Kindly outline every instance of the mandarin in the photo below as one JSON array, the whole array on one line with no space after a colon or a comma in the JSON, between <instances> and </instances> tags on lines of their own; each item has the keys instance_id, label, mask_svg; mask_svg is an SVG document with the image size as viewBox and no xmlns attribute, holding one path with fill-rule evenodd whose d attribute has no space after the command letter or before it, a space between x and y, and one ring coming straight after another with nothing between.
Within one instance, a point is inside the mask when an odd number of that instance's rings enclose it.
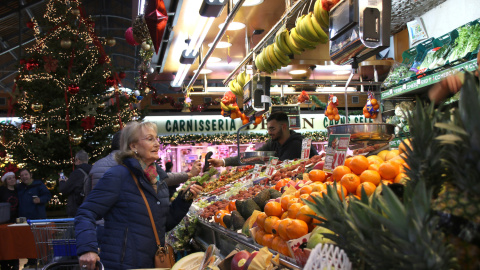
<instances>
[{"instance_id":1,"label":"mandarin","mask_svg":"<svg viewBox=\"0 0 480 270\"><path fill-rule=\"evenodd\" d=\"M399 174L400 168L399 164L395 162L385 162L379 166L379 173L383 179L393 179Z\"/></svg>"},{"instance_id":2,"label":"mandarin","mask_svg":"<svg viewBox=\"0 0 480 270\"><path fill-rule=\"evenodd\" d=\"M384 150L380 151L377 155L379 157L384 161L385 161L386 154L387 155L390 151L388 150Z\"/></svg>"},{"instance_id":3,"label":"mandarin","mask_svg":"<svg viewBox=\"0 0 480 270\"><path fill-rule=\"evenodd\" d=\"M404 173L402 172L400 173L394 178L393 183L400 183L403 178L404 178L408 179L407 175Z\"/></svg>"},{"instance_id":4,"label":"mandarin","mask_svg":"<svg viewBox=\"0 0 480 270\"><path fill-rule=\"evenodd\" d=\"M375 155L373 155L368 157L367 158L367 159L370 165L373 164L378 164L378 165L384 162L385 161L381 158Z\"/></svg>"},{"instance_id":5,"label":"mandarin","mask_svg":"<svg viewBox=\"0 0 480 270\"><path fill-rule=\"evenodd\" d=\"M400 144L398 149L400 154L405 153L409 152L408 151L408 149L412 150L411 139L404 139Z\"/></svg>"},{"instance_id":6,"label":"mandarin","mask_svg":"<svg viewBox=\"0 0 480 270\"><path fill-rule=\"evenodd\" d=\"M263 212L262 212L258 214L256 220L257 226L262 230L264 230L264 225L265 221L268 216Z\"/></svg>"},{"instance_id":7,"label":"mandarin","mask_svg":"<svg viewBox=\"0 0 480 270\"><path fill-rule=\"evenodd\" d=\"M297 213L299 210L303 205L304 204L299 203L295 203L291 205L288 209L288 217L292 219L296 218Z\"/></svg>"},{"instance_id":8,"label":"mandarin","mask_svg":"<svg viewBox=\"0 0 480 270\"><path fill-rule=\"evenodd\" d=\"M282 220L286 218L288 218L288 211L285 211L282 215L280 219Z\"/></svg>"},{"instance_id":9,"label":"mandarin","mask_svg":"<svg viewBox=\"0 0 480 270\"><path fill-rule=\"evenodd\" d=\"M264 208L264 212L269 216L274 216L279 217L283 214L283 210L281 205L279 202L273 201L271 201L267 203Z\"/></svg>"},{"instance_id":10,"label":"mandarin","mask_svg":"<svg viewBox=\"0 0 480 270\"><path fill-rule=\"evenodd\" d=\"M393 149L394 150L390 150L389 153L387 153L385 157L385 161L387 161L398 156L399 154L400 156L400 154L399 150Z\"/></svg>"},{"instance_id":11,"label":"mandarin","mask_svg":"<svg viewBox=\"0 0 480 270\"><path fill-rule=\"evenodd\" d=\"M286 232L289 239L296 239L305 235L308 233L308 227L307 223L302 220L294 219L292 219L290 223L287 224L286 228Z\"/></svg>"},{"instance_id":12,"label":"mandarin","mask_svg":"<svg viewBox=\"0 0 480 270\"><path fill-rule=\"evenodd\" d=\"M266 233L262 230L257 230L254 237L256 242L258 243L256 244L263 245L263 237L265 234Z\"/></svg>"},{"instance_id":13,"label":"mandarin","mask_svg":"<svg viewBox=\"0 0 480 270\"><path fill-rule=\"evenodd\" d=\"M337 166L333 171L332 177L332 181L340 181L342 177L346 174L351 173L351 171L349 167L345 166Z\"/></svg>"},{"instance_id":14,"label":"mandarin","mask_svg":"<svg viewBox=\"0 0 480 270\"><path fill-rule=\"evenodd\" d=\"M337 193L340 199L343 201L343 198L347 196L348 195L348 191L342 184L338 183L337 184ZM343 197L342 195L343 193Z\"/></svg>"},{"instance_id":15,"label":"mandarin","mask_svg":"<svg viewBox=\"0 0 480 270\"><path fill-rule=\"evenodd\" d=\"M287 234L287 224L288 226L291 222L292 224L292 219L288 218L281 220L278 226L278 233L280 237L286 241L290 240L290 239Z\"/></svg>"},{"instance_id":16,"label":"mandarin","mask_svg":"<svg viewBox=\"0 0 480 270\"><path fill-rule=\"evenodd\" d=\"M344 165L348 167L349 167L349 165L351 161L353 158L354 157L350 157L346 159L345 160Z\"/></svg>"},{"instance_id":17,"label":"mandarin","mask_svg":"<svg viewBox=\"0 0 480 270\"><path fill-rule=\"evenodd\" d=\"M360 181L361 183L368 182L372 183L377 186L378 185L380 184L381 178L380 174L376 171L374 170L365 170L360 176Z\"/></svg>"},{"instance_id":18,"label":"mandarin","mask_svg":"<svg viewBox=\"0 0 480 270\"><path fill-rule=\"evenodd\" d=\"M359 155L354 157L353 157L348 167L350 168L352 172L356 174L360 174L367 169L368 169L369 164L368 160L365 156L361 155Z\"/></svg>"},{"instance_id":19,"label":"mandarin","mask_svg":"<svg viewBox=\"0 0 480 270\"><path fill-rule=\"evenodd\" d=\"M273 233L272 229L273 229L276 222L276 221L281 220L276 216L269 216L265 219L264 226L264 231L267 233Z\"/></svg>"},{"instance_id":20,"label":"mandarin","mask_svg":"<svg viewBox=\"0 0 480 270\"><path fill-rule=\"evenodd\" d=\"M379 168L380 165L378 164L370 164L368 168L368 170L373 170L378 172Z\"/></svg>"},{"instance_id":21,"label":"mandarin","mask_svg":"<svg viewBox=\"0 0 480 270\"><path fill-rule=\"evenodd\" d=\"M315 197L319 197L323 198L323 194L326 193L326 190L322 192L312 192L309 196L307 200L313 203L315 203L314 199L312 198Z\"/></svg>"},{"instance_id":22,"label":"mandarin","mask_svg":"<svg viewBox=\"0 0 480 270\"><path fill-rule=\"evenodd\" d=\"M280 219L278 220L273 224L272 229L272 233L275 235L279 235L278 232L278 227L281 221Z\"/></svg>"},{"instance_id":23,"label":"mandarin","mask_svg":"<svg viewBox=\"0 0 480 270\"><path fill-rule=\"evenodd\" d=\"M312 185L312 192L321 192L326 191L326 185L323 183L318 182L313 184Z\"/></svg>"},{"instance_id":24,"label":"mandarin","mask_svg":"<svg viewBox=\"0 0 480 270\"><path fill-rule=\"evenodd\" d=\"M312 191L313 187L310 185L304 185L300 190L300 196L304 194L310 194Z\"/></svg>"},{"instance_id":25,"label":"mandarin","mask_svg":"<svg viewBox=\"0 0 480 270\"><path fill-rule=\"evenodd\" d=\"M340 184L346 188L349 193L355 193L358 186L359 184L360 186L360 178L355 174L351 173L349 174L345 174L340 181Z\"/></svg>"},{"instance_id":26,"label":"mandarin","mask_svg":"<svg viewBox=\"0 0 480 270\"><path fill-rule=\"evenodd\" d=\"M290 251L288 247L287 242L283 239L281 238L278 243L277 247L277 251L282 254L286 256L292 257L291 256Z\"/></svg>"},{"instance_id":27,"label":"mandarin","mask_svg":"<svg viewBox=\"0 0 480 270\"><path fill-rule=\"evenodd\" d=\"M307 205L305 205L301 207L297 213L296 218L297 219L305 221L306 223L310 223L312 221L312 217L311 217L307 215L311 215L315 216L316 215L314 211Z\"/></svg>"},{"instance_id":28,"label":"mandarin","mask_svg":"<svg viewBox=\"0 0 480 270\"><path fill-rule=\"evenodd\" d=\"M299 199L299 203L300 203L304 204L303 200L307 200L309 197L311 193L309 194L304 194L300 195Z\"/></svg>"},{"instance_id":29,"label":"mandarin","mask_svg":"<svg viewBox=\"0 0 480 270\"><path fill-rule=\"evenodd\" d=\"M287 204L287 210L289 209L292 204L297 203L299 202L299 198L293 197L295 198L290 199L288 203Z\"/></svg>"},{"instance_id":30,"label":"mandarin","mask_svg":"<svg viewBox=\"0 0 480 270\"><path fill-rule=\"evenodd\" d=\"M362 188L364 189L367 195L368 196L369 196L375 192L376 187L373 183L367 182L363 182L365 183L361 183L357 188L356 193L357 196L361 197L361 192Z\"/></svg>"},{"instance_id":31,"label":"mandarin","mask_svg":"<svg viewBox=\"0 0 480 270\"><path fill-rule=\"evenodd\" d=\"M281 205L283 210L286 211L288 208L288 204L290 199L295 198L293 195L284 195L283 197L282 195L281 201Z\"/></svg>"},{"instance_id":32,"label":"mandarin","mask_svg":"<svg viewBox=\"0 0 480 270\"><path fill-rule=\"evenodd\" d=\"M326 178L326 175L324 171L323 170L319 170L315 169L311 171L310 171L308 175L309 179L314 182L324 182Z\"/></svg>"},{"instance_id":33,"label":"mandarin","mask_svg":"<svg viewBox=\"0 0 480 270\"><path fill-rule=\"evenodd\" d=\"M275 236L272 242L272 249L278 252L278 245L281 239L281 237L277 236Z\"/></svg>"},{"instance_id":34,"label":"mandarin","mask_svg":"<svg viewBox=\"0 0 480 270\"><path fill-rule=\"evenodd\" d=\"M273 234L265 233L267 234L264 234L262 241L263 242L262 245L272 249L272 243L275 237Z\"/></svg>"}]
</instances>

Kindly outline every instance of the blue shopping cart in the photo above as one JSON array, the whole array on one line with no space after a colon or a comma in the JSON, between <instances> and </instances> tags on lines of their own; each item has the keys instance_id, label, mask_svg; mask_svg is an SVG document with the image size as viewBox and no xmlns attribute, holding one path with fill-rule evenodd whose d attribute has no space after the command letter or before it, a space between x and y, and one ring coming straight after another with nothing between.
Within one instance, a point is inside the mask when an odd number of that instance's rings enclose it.
<instances>
[{"instance_id":1,"label":"blue shopping cart","mask_svg":"<svg viewBox=\"0 0 480 270\"><path fill-rule=\"evenodd\" d=\"M35 240L37 253L37 267L46 265L53 262L74 261L78 263L76 251L76 242L74 230L74 218L66 218L62 219L52 219L28 220L28 224L30 225Z\"/></svg>"}]
</instances>

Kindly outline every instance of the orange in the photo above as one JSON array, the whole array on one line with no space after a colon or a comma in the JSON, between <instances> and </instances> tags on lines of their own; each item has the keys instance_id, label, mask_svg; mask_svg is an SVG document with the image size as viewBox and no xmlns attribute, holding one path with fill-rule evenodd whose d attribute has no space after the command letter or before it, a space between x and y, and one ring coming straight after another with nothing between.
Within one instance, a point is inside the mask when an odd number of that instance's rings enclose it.
<instances>
[{"instance_id":1,"label":"orange","mask_svg":"<svg viewBox=\"0 0 480 270\"><path fill-rule=\"evenodd\" d=\"M304 204L303 200L307 200L309 197L311 193L309 194L304 194L300 195L299 199L299 203L300 203Z\"/></svg>"},{"instance_id":2,"label":"orange","mask_svg":"<svg viewBox=\"0 0 480 270\"><path fill-rule=\"evenodd\" d=\"M326 189L324 192L313 192L310 194L308 199L307 200L313 203L315 203L314 199L312 198L315 197L322 197L323 199L323 193L325 192L326 194Z\"/></svg>"},{"instance_id":3,"label":"orange","mask_svg":"<svg viewBox=\"0 0 480 270\"><path fill-rule=\"evenodd\" d=\"M334 120L337 121L341 120L340 119L340 116L337 114L334 115Z\"/></svg>"},{"instance_id":4,"label":"orange","mask_svg":"<svg viewBox=\"0 0 480 270\"><path fill-rule=\"evenodd\" d=\"M381 158L375 155L367 157L367 159L370 165L373 164L377 164L379 165L385 161Z\"/></svg>"},{"instance_id":5,"label":"orange","mask_svg":"<svg viewBox=\"0 0 480 270\"><path fill-rule=\"evenodd\" d=\"M231 201L230 201L226 208L226 210L230 212L236 210L236 207L235 200Z\"/></svg>"},{"instance_id":6,"label":"orange","mask_svg":"<svg viewBox=\"0 0 480 270\"><path fill-rule=\"evenodd\" d=\"M286 256L291 256L290 251L288 247L287 242L285 240L281 238L278 242L277 247L277 251L282 254Z\"/></svg>"},{"instance_id":7,"label":"orange","mask_svg":"<svg viewBox=\"0 0 480 270\"><path fill-rule=\"evenodd\" d=\"M321 192L326 191L326 185L323 183L318 182L313 184L312 185L312 192Z\"/></svg>"},{"instance_id":8,"label":"orange","mask_svg":"<svg viewBox=\"0 0 480 270\"><path fill-rule=\"evenodd\" d=\"M326 178L326 175L324 171L323 170L319 170L315 169L311 171L310 172L308 175L310 180L314 182L324 182Z\"/></svg>"},{"instance_id":9,"label":"orange","mask_svg":"<svg viewBox=\"0 0 480 270\"><path fill-rule=\"evenodd\" d=\"M299 198L300 194L300 190L297 190L294 195L295 195L296 198Z\"/></svg>"},{"instance_id":10,"label":"orange","mask_svg":"<svg viewBox=\"0 0 480 270\"><path fill-rule=\"evenodd\" d=\"M345 160L344 165L348 167L349 167L349 165L351 161L353 158L354 157L350 157L346 159Z\"/></svg>"},{"instance_id":11,"label":"orange","mask_svg":"<svg viewBox=\"0 0 480 270\"><path fill-rule=\"evenodd\" d=\"M293 197L295 198L290 199L287 205L287 210L289 209L292 204L297 203L299 202L299 198Z\"/></svg>"},{"instance_id":12,"label":"orange","mask_svg":"<svg viewBox=\"0 0 480 270\"><path fill-rule=\"evenodd\" d=\"M257 215L257 217L256 222L258 227L262 230L264 230L264 224L267 217L267 215L263 212L262 212Z\"/></svg>"},{"instance_id":13,"label":"orange","mask_svg":"<svg viewBox=\"0 0 480 270\"><path fill-rule=\"evenodd\" d=\"M264 212L269 216L273 216L280 217L283 213L283 211L280 203L279 202L271 201L267 203L264 208Z\"/></svg>"},{"instance_id":14,"label":"orange","mask_svg":"<svg viewBox=\"0 0 480 270\"><path fill-rule=\"evenodd\" d=\"M263 237L265 234L266 233L262 230L257 230L257 232L255 234L255 240L259 245L263 245Z\"/></svg>"},{"instance_id":15,"label":"orange","mask_svg":"<svg viewBox=\"0 0 480 270\"><path fill-rule=\"evenodd\" d=\"M378 102L377 100L373 98L373 99L370 100L372 106L376 105Z\"/></svg>"},{"instance_id":16,"label":"orange","mask_svg":"<svg viewBox=\"0 0 480 270\"><path fill-rule=\"evenodd\" d=\"M351 173L351 171L349 167L345 166L337 166L333 171L333 181L340 181L342 177L346 174Z\"/></svg>"},{"instance_id":17,"label":"orange","mask_svg":"<svg viewBox=\"0 0 480 270\"><path fill-rule=\"evenodd\" d=\"M381 165L378 164L370 164L368 168L368 170L372 170L377 171L379 170L379 166Z\"/></svg>"},{"instance_id":18,"label":"orange","mask_svg":"<svg viewBox=\"0 0 480 270\"><path fill-rule=\"evenodd\" d=\"M338 183L337 184L337 193L340 199L343 200L343 197L345 197L348 195L348 191L342 184ZM343 196L342 195L343 192Z\"/></svg>"},{"instance_id":19,"label":"orange","mask_svg":"<svg viewBox=\"0 0 480 270\"><path fill-rule=\"evenodd\" d=\"M377 186L378 185L380 184L381 178L380 174L376 171L374 170L365 170L360 176L360 181L361 183L368 182L372 183Z\"/></svg>"},{"instance_id":20,"label":"orange","mask_svg":"<svg viewBox=\"0 0 480 270\"><path fill-rule=\"evenodd\" d=\"M394 162L386 162L382 164L381 164L379 168L379 173L383 179L394 179L399 173L400 167L398 163Z\"/></svg>"},{"instance_id":21,"label":"orange","mask_svg":"<svg viewBox=\"0 0 480 270\"><path fill-rule=\"evenodd\" d=\"M376 155L379 157L384 161L387 159L385 159L386 155L391 151L387 150L383 150Z\"/></svg>"},{"instance_id":22,"label":"orange","mask_svg":"<svg viewBox=\"0 0 480 270\"><path fill-rule=\"evenodd\" d=\"M411 139L404 139L400 144L398 149L400 154L405 153L407 153L407 149L409 148L412 149L411 143Z\"/></svg>"},{"instance_id":23,"label":"orange","mask_svg":"<svg viewBox=\"0 0 480 270\"><path fill-rule=\"evenodd\" d=\"M278 245L281 239L279 236L275 236L275 237L272 242L272 249L276 251L278 251Z\"/></svg>"},{"instance_id":24,"label":"orange","mask_svg":"<svg viewBox=\"0 0 480 270\"><path fill-rule=\"evenodd\" d=\"M300 190L300 196L304 194L310 194L312 191L313 187L310 185L304 185Z\"/></svg>"},{"instance_id":25,"label":"orange","mask_svg":"<svg viewBox=\"0 0 480 270\"><path fill-rule=\"evenodd\" d=\"M285 211L282 215L280 219L282 220L288 217L288 211Z\"/></svg>"},{"instance_id":26,"label":"orange","mask_svg":"<svg viewBox=\"0 0 480 270\"><path fill-rule=\"evenodd\" d=\"M215 213L214 220L217 223L221 223L219 222L223 221L223 217L225 214L229 214L230 212L226 210L220 210Z\"/></svg>"},{"instance_id":27,"label":"orange","mask_svg":"<svg viewBox=\"0 0 480 270\"><path fill-rule=\"evenodd\" d=\"M368 168L369 164L368 160L365 156L359 155L354 157L353 157L348 167L356 174L360 174Z\"/></svg>"},{"instance_id":28,"label":"orange","mask_svg":"<svg viewBox=\"0 0 480 270\"><path fill-rule=\"evenodd\" d=\"M284 195L281 199L281 205L283 210L286 211L288 208L288 204L290 199L294 198L294 196L292 195Z\"/></svg>"},{"instance_id":29,"label":"orange","mask_svg":"<svg viewBox=\"0 0 480 270\"><path fill-rule=\"evenodd\" d=\"M290 239L296 239L305 235L308 233L308 227L307 223L302 220L294 219L290 220L293 221L286 225L286 229L287 235Z\"/></svg>"},{"instance_id":30,"label":"orange","mask_svg":"<svg viewBox=\"0 0 480 270\"><path fill-rule=\"evenodd\" d=\"M283 179L279 180L275 186L275 189L278 191L280 191L282 187L283 187L290 181L287 179Z\"/></svg>"},{"instance_id":31,"label":"orange","mask_svg":"<svg viewBox=\"0 0 480 270\"><path fill-rule=\"evenodd\" d=\"M386 154L385 159L387 161L399 155L400 154L399 150L393 149L395 150L390 150L390 152Z\"/></svg>"},{"instance_id":32,"label":"orange","mask_svg":"<svg viewBox=\"0 0 480 270\"><path fill-rule=\"evenodd\" d=\"M296 218L297 219L302 220L307 223L309 223L312 221L312 217L311 217L307 215L311 215L315 216L316 215L315 213L309 206L305 205L301 207L297 213Z\"/></svg>"},{"instance_id":33,"label":"orange","mask_svg":"<svg viewBox=\"0 0 480 270\"><path fill-rule=\"evenodd\" d=\"M272 233L275 235L279 235L278 232L278 227L281 221L280 219L278 220L276 220L272 227Z\"/></svg>"},{"instance_id":34,"label":"orange","mask_svg":"<svg viewBox=\"0 0 480 270\"><path fill-rule=\"evenodd\" d=\"M404 178L408 178L406 174L402 172L403 173L399 173L395 178L393 181L395 183L400 183L400 181Z\"/></svg>"},{"instance_id":35,"label":"orange","mask_svg":"<svg viewBox=\"0 0 480 270\"><path fill-rule=\"evenodd\" d=\"M291 205L288 210L288 217L292 219L296 218L297 213L299 210L303 205L300 203L295 203Z\"/></svg>"},{"instance_id":36,"label":"orange","mask_svg":"<svg viewBox=\"0 0 480 270\"><path fill-rule=\"evenodd\" d=\"M285 219L280 221L279 225L278 226L278 233L280 237L286 241L290 240L290 239L287 234L287 224L288 226L291 222L292 224L292 219L288 218Z\"/></svg>"},{"instance_id":37,"label":"orange","mask_svg":"<svg viewBox=\"0 0 480 270\"><path fill-rule=\"evenodd\" d=\"M387 186L393 183L393 181L391 180L382 179L381 181L383 185L387 185Z\"/></svg>"},{"instance_id":38,"label":"orange","mask_svg":"<svg viewBox=\"0 0 480 270\"><path fill-rule=\"evenodd\" d=\"M350 194L351 193L355 193L357 188L360 183L360 178L356 175L351 173L349 174L345 174L342 178L340 182L340 184L344 186Z\"/></svg>"},{"instance_id":39,"label":"orange","mask_svg":"<svg viewBox=\"0 0 480 270\"><path fill-rule=\"evenodd\" d=\"M264 227L264 231L267 233L273 233L272 229L273 229L276 222L277 220L278 222L279 218L275 216L270 216L265 219Z\"/></svg>"},{"instance_id":40,"label":"orange","mask_svg":"<svg viewBox=\"0 0 480 270\"><path fill-rule=\"evenodd\" d=\"M268 248L272 248L272 243L275 237L273 234L267 234L269 233L265 234L264 234L262 243L263 241L262 245L268 247Z\"/></svg>"},{"instance_id":41,"label":"orange","mask_svg":"<svg viewBox=\"0 0 480 270\"><path fill-rule=\"evenodd\" d=\"M367 195L368 196L369 196L375 192L376 187L373 183L367 182L363 182L365 183L361 183L357 188L356 193L357 196L361 197L361 192L362 188L364 189Z\"/></svg>"}]
</instances>

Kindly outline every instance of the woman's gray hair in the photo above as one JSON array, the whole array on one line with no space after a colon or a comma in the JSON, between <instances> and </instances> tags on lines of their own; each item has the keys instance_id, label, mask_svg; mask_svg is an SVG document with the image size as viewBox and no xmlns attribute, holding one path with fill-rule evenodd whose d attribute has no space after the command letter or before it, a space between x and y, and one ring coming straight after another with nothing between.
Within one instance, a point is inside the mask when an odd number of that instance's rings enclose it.
<instances>
[{"instance_id":1,"label":"woman's gray hair","mask_svg":"<svg viewBox=\"0 0 480 270\"><path fill-rule=\"evenodd\" d=\"M115 156L117 163L122 164L124 159L131 157L137 158L136 154L130 149L130 144L138 142L141 132L142 128L153 130L156 134L158 129L156 124L152 122L138 122L134 121L126 124L126 125L122 130L120 140L120 150Z\"/></svg>"}]
</instances>

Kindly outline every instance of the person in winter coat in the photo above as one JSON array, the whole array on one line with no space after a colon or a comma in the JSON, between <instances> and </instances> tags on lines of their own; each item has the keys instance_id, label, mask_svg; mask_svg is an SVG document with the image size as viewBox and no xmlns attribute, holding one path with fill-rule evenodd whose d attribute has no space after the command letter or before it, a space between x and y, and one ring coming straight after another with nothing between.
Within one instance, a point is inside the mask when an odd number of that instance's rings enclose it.
<instances>
[{"instance_id":1,"label":"person in winter coat","mask_svg":"<svg viewBox=\"0 0 480 270\"><path fill-rule=\"evenodd\" d=\"M68 217L75 217L78 207L82 204L85 197L84 186L88 181L89 178L88 175L93 165L88 164L88 153L83 150L81 150L76 153L75 158L75 170L70 174L68 179L59 179L59 188L60 192L67 197L67 201L66 212Z\"/></svg>"},{"instance_id":2,"label":"person in winter coat","mask_svg":"<svg viewBox=\"0 0 480 270\"><path fill-rule=\"evenodd\" d=\"M160 145L157 138L157 128L155 124L150 122L140 123L131 121L122 131L120 142L120 152L115 156L119 164L108 170L96 185L78 210L75 219L75 229L80 266L84 269L94 269L96 261L101 260L106 269L127 269L154 268L154 258L157 247L153 230L145 203L131 173L138 179L139 185L143 191L150 207L160 240L162 246L165 245L165 232L175 227L187 213L192 201L186 201L183 196L178 196L173 202L169 203L168 187L164 180L168 176L155 162L159 157L158 153ZM101 253L98 257L98 244L95 229L95 221L103 217L105 221L105 230L100 247ZM200 186L193 184L188 189L196 196L203 190Z\"/></svg>"},{"instance_id":3,"label":"person in winter coat","mask_svg":"<svg viewBox=\"0 0 480 270\"><path fill-rule=\"evenodd\" d=\"M275 157L278 157L280 161L287 160L291 160L300 158L302 153L302 146L303 136L295 131L289 129L289 122L287 114L283 112L274 112L267 118L267 131L271 139L256 151L275 151ZM236 166L240 165L238 157L236 156L223 159L209 159L208 161L213 167L230 166ZM310 157L319 154L312 145L310 149Z\"/></svg>"},{"instance_id":4,"label":"person in winter coat","mask_svg":"<svg viewBox=\"0 0 480 270\"><path fill-rule=\"evenodd\" d=\"M18 196L16 188L16 178L14 172L6 172L1 179L4 185L0 187L0 202L6 202L10 203L10 223L15 223L15 220L18 216ZM0 269L19 269L19 259L14 259L12 260L0 260Z\"/></svg>"},{"instance_id":5,"label":"person in winter coat","mask_svg":"<svg viewBox=\"0 0 480 270\"><path fill-rule=\"evenodd\" d=\"M28 169L24 168L19 171L21 182L17 187L18 194L19 200L19 217L25 217L28 219L44 219L47 217L46 212L46 205L51 198L51 194L45 185L41 180L33 180L31 173Z\"/></svg>"}]
</instances>

